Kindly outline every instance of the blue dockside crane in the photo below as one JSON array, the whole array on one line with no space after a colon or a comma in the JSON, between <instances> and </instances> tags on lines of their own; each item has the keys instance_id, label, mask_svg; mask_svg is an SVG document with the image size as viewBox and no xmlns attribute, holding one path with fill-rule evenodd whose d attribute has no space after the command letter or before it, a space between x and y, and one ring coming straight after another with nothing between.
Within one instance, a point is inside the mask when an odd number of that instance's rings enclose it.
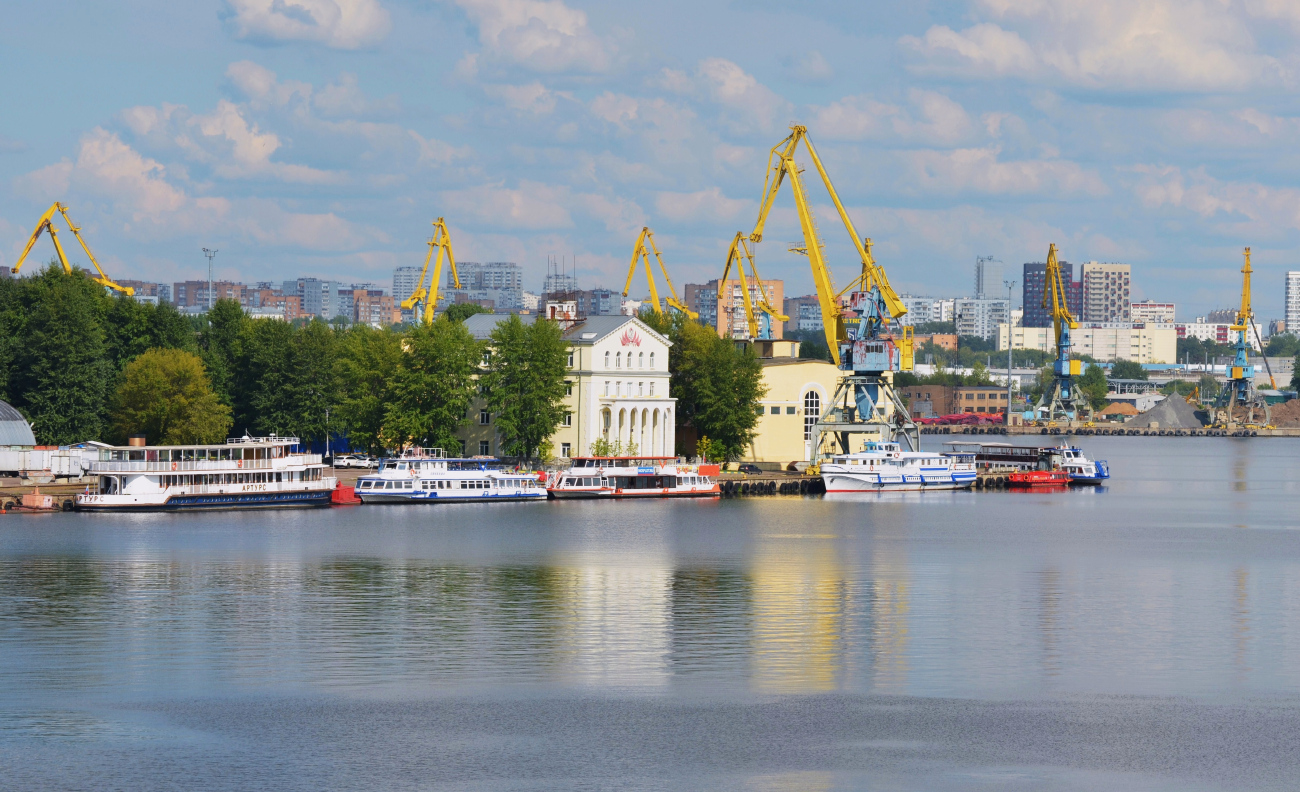
<instances>
[{"instance_id":1,"label":"blue dockside crane","mask_svg":"<svg viewBox=\"0 0 1300 792\"><path fill-rule=\"evenodd\" d=\"M1038 398L1032 417L1043 425L1073 425L1092 422L1093 414L1089 400L1080 392L1077 380L1082 373L1082 362L1071 357L1070 331L1079 326L1069 309L1066 293L1057 256L1057 249L1054 243L1049 246L1045 275L1042 307L1050 311L1053 321L1057 355L1053 365L1053 384Z\"/></svg>"},{"instance_id":2,"label":"blue dockside crane","mask_svg":"<svg viewBox=\"0 0 1300 792\"><path fill-rule=\"evenodd\" d=\"M1251 295L1251 251L1248 246L1244 250L1243 281L1240 307L1236 314L1236 322L1229 328L1237 334L1234 359L1226 372L1226 381L1214 403L1212 416L1214 425L1219 428L1256 427L1269 425L1271 421L1268 403L1255 386L1255 367L1249 361L1249 334L1253 331L1262 351L1262 340L1254 323ZM1270 370L1268 370L1270 384L1276 389ZM1264 361L1267 368L1267 357Z\"/></svg>"}]
</instances>

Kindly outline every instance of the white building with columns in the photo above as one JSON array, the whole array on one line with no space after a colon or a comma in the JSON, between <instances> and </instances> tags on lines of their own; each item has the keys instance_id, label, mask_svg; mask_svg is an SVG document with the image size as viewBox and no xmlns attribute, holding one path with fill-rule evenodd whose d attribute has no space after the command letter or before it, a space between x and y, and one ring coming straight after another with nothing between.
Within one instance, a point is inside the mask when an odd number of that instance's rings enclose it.
<instances>
[{"instance_id":1,"label":"white building with columns","mask_svg":"<svg viewBox=\"0 0 1300 792\"><path fill-rule=\"evenodd\" d=\"M651 456L675 456L675 399L669 397L668 355L671 343L635 316L601 315L578 320L564 331L569 347L567 390L568 415L551 439L555 457L587 456L598 437L619 445L623 452ZM485 406L477 401L471 409L471 423L462 433L466 454L500 455L500 442ZM505 320L507 315L477 314L465 320L466 327L477 339L487 340L498 322ZM520 315L521 321L532 322L537 315Z\"/></svg>"}]
</instances>

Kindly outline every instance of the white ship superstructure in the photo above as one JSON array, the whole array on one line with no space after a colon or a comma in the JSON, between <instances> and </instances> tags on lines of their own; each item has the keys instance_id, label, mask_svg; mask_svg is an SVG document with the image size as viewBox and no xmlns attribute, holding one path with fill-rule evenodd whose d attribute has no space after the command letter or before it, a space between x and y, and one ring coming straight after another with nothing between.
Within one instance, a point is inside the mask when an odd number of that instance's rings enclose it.
<instances>
[{"instance_id":1,"label":"white ship superstructure","mask_svg":"<svg viewBox=\"0 0 1300 792\"><path fill-rule=\"evenodd\" d=\"M401 456L382 460L376 472L358 478L354 490L363 503L405 503L539 501L547 499L547 491L537 473L501 470L499 461L492 458L447 458L442 449L413 448L404 452Z\"/></svg>"},{"instance_id":2,"label":"white ship superstructure","mask_svg":"<svg viewBox=\"0 0 1300 792\"><path fill-rule=\"evenodd\" d=\"M820 472L827 492L873 492L919 490L945 490L969 488L974 484L977 475L974 454L903 451L898 443L868 441L861 452L835 455L820 465Z\"/></svg>"},{"instance_id":3,"label":"white ship superstructure","mask_svg":"<svg viewBox=\"0 0 1300 792\"><path fill-rule=\"evenodd\" d=\"M96 491L77 495L76 506L81 511L135 511L328 506L337 479L329 475L320 455L301 452L298 437L244 437L219 445L151 446L101 446L98 460L90 463L88 473L98 478Z\"/></svg>"},{"instance_id":4,"label":"white ship superstructure","mask_svg":"<svg viewBox=\"0 0 1300 792\"><path fill-rule=\"evenodd\" d=\"M716 466L697 466L678 464L675 457L587 457L573 459L571 469L553 475L548 488L551 497L557 499L653 497L715 497L720 495L720 488L712 473Z\"/></svg>"}]
</instances>

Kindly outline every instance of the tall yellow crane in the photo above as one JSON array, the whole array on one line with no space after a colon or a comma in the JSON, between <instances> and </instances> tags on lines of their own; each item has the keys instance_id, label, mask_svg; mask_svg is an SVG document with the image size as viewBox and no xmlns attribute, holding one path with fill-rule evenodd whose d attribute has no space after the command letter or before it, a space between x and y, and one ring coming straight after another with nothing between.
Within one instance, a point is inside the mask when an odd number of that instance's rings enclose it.
<instances>
[{"instance_id":1,"label":"tall yellow crane","mask_svg":"<svg viewBox=\"0 0 1300 792\"><path fill-rule=\"evenodd\" d=\"M823 438L830 435L843 453L850 450L850 435L865 435L884 442L904 441L913 451L919 449L919 429L892 384L892 373L912 369L911 328L903 328L900 340L886 334L908 311L871 254L871 240L859 236L828 175L804 125L794 125L789 135L770 150L759 216L748 241L756 244L762 241L765 224L782 184L789 180L802 232L803 246L790 249L808 257L816 287L827 343L835 364L848 373L840 380L834 397L809 432L809 462L816 465L824 455ZM801 143L816 169L861 261L860 272L845 290L837 291L827 264L810 201L795 156Z\"/></svg>"},{"instance_id":2,"label":"tall yellow crane","mask_svg":"<svg viewBox=\"0 0 1300 792\"><path fill-rule=\"evenodd\" d=\"M1045 423L1067 423L1091 420L1092 412L1090 402L1079 392L1077 381L1082 372L1082 362L1071 358L1070 331L1079 326L1069 309L1068 298L1055 244L1051 242L1046 263L1042 307L1050 312L1053 322L1057 355L1053 368L1054 377L1052 386L1043 392L1035 406L1035 418Z\"/></svg>"},{"instance_id":3,"label":"tall yellow crane","mask_svg":"<svg viewBox=\"0 0 1300 792\"><path fill-rule=\"evenodd\" d=\"M1251 250L1247 246L1243 252L1244 260L1241 272L1243 276L1240 308L1236 314L1236 321L1229 329L1237 333L1235 361L1229 368L1224 386L1216 399L1212 412L1213 423L1218 427L1233 428L1241 425L1252 426L1269 425L1271 418L1267 401L1254 386L1255 368L1249 361L1248 333L1254 331L1262 353L1263 346L1257 330L1254 326L1251 290ZM1272 387L1277 389L1265 356L1264 358Z\"/></svg>"},{"instance_id":4,"label":"tall yellow crane","mask_svg":"<svg viewBox=\"0 0 1300 792\"><path fill-rule=\"evenodd\" d=\"M110 289L132 296L134 292L133 287L124 287L112 281L104 272L80 233L81 228L73 223L68 215L67 206L56 201L40 218L13 270L13 274L17 275L30 252L43 231L48 233L55 247L59 259L66 273L71 274L73 269L68 260L57 234L53 219L56 212L61 214L63 218L97 272L99 276L92 278L95 282Z\"/></svg>"},{"instance_id":5,"label":"tall yellow crane","mask_svg":"<svg viewBox=\"0 0 1300 792\"><path fill-rule=\"evenodd\" d=\"M413 310L419 302L424 304L422 321L426 324L431 324L435 313L440 285L440 275L445 251L456 288L461 288L449 234L444 218L440 216L432 222L434 233L428 241L429 250L424 263L420 281L410 296L401 302L401 307L406 310ZM436 248L437 256L431 281L427 280L429 269Z\"/></svg>"},{"instance_id":6,"label":"tall yellow crane","mask_svg":"<svg viewBox=\"0 0 1300 792\"><path fill-rule=\"evenodd\" d=\"M643 261L653 310L657 314L661 314L663 310L658 293L653 270L649 256L653 252L670 295L666 299L667 306L677 309L692 319L698 319L698 313L690 310L679 299L657 246L654 241L653 232L649 227L643 227L635 244L627 278L622 296L627 298L639 263Z\"/></svg>"},{"instance_id":7,"label":"tall yellow crane","mask_svg":"<svg viewBox=\"0 0 1300 792\"><path fill-rule=\"evenodd\" d=\"M738 231L730 247L717 295L718 305L723 303L729 275L734 262L745 314L749 339L765 339L771 337L771 321L785 322L790 318L780 313L770 302L767 291L757 270L753 254L743 233ZM746 276L745 266L748 262L750 274ZM751 281L753 285L752 290L757 297L756 301L751 295Z\"/></svg>"}]
</instances>

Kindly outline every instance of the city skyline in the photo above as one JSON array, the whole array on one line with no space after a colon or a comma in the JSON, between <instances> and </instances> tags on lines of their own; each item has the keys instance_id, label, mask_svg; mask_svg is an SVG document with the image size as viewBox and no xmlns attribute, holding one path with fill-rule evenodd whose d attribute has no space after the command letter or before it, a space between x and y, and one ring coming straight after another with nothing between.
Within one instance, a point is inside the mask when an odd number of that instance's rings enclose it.
<instances>
[{"instance_id":1,"label":"city skyline","mask_svg":"<svg viewBox=\"0 0 1300 792\"><path fill-rule=\"evenodd\" d=\"M0 266L12 266L38 216L53 200L66 201L112 277L150 281L204 276L203 247L219 248L216 278L384 280L396 266L421 264L432 219L444 215L464 260L520 262L534 289L550 256L567 257L586 286L618 286L639 227L650 225L679 284L718 278L730 237L754 223L768 151L794 122L806 124L855 224L900 293L956 292L942 285L968 281L976 255L992 255L1010 270L1043 258L1050 241L1071 261L1121 261L1141 272L1133 298L1175 301L1193 315L1230 304L1238 287L1241 247L1254 249L1259 314L1282 318L1284 273L1300 267L1300 191L1290 186L1298 163L1288 144L1300 119L1293 86L1300 49L1300 11L1285 4L1135 2L1005 4L974 0L932 7L876 3L752 9L739 16L726 4L597 4L575 0L457 0L424 5L400 0L314 0L290 7L259 0L222 0L177 6L148 1L110 13L82 3L11 8L0 60L15 76L42 62L42 80L13 80L0 133ZM787 249L801 243L790 194L782 192L757 253L764 276L785 280L790 295L812 291L807 262ZM837 284L857 271L852 251L820 184L809 185ZM52 63L34 30L58 29L68 44ZM75 86L77 102L52 100L49 85ZM45 240L33 254L42 262L52 253ZM806 44L788 47L791 26Z\"/></svg>"}]
</instances>

